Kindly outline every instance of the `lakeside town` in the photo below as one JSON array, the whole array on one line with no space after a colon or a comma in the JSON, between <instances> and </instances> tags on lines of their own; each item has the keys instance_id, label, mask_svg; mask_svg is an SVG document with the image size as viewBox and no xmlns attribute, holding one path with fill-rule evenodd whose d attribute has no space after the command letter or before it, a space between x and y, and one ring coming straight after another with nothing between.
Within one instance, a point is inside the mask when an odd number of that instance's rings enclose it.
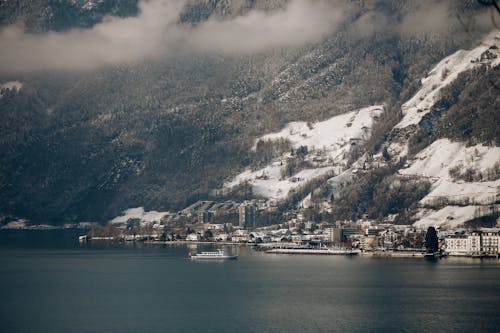
<instances>
[{"instance_id":1,"label":"lakeside town","mask_svg":"<svg viewBox=\"0 0 500 333\"><path fill-rule=\"evenodd\" d=\"M233 201L218 202L212 201L199 201L176 213L144 212L142 208L129 210L104 226L94 222L82 222L74 224L65 224L59 227L48 225L29 225L23 220L13 221L0 228L4 230L13 229L42 230L63 229L80 229L88 231L79 237L79 242L100 241L123 242L143 242L151 244L204 243L216 244L251 245L257 249L274 253L304 253L295 250L342 249L347 253L389 257L423 257L430 254L434 256L500 257L500 228L469 227L457 228L435 227L421 228L411 225L394 224L389 221L375 221L364 218L356 221L332 221L313 214L308 209L286 210L283 223L278 224L262 225L262 219L277 208L271 200L249 200L241 203ZM428 243L435 242L435 246ZM431 238L429 232L434 234Z\"/></svg>"},{"instance_id":2,"label":"lakeside town","mask_svg":"<svg viewBox=\"0 0 500 333\"><path fill-rule=\"evenodd\" d=\"M422 257L426 254L477 257L500 257L500 228L486 228L476 227L450 228L442 227L419 228L413 225L405 225L395 224L390 221L375 221L364 218L356 221L328 221L327 216L316 216L307 209L299 209L285 212L283 222L279 224L261 225L269 212L277 209L272 202L263 200L250 200L239 203L232 201L219 202L209 201L199 201L176 213L145 212L141 209L130 210L103 226L93 222L84 222L76 224L65 224L59 228L76 228L88 231L79 237L80 241L146 242L150 244L201 243L251 245L260 250L285 249L306 249L331 248L353 251L367 255L395 257ZM48 225L28 226L25 221L15 221L2 227L2 229L34 229L49 230L57 227ZM434 248L430 250L428 233L431 228L436 237Z\"/></svg>"}]
</instances>

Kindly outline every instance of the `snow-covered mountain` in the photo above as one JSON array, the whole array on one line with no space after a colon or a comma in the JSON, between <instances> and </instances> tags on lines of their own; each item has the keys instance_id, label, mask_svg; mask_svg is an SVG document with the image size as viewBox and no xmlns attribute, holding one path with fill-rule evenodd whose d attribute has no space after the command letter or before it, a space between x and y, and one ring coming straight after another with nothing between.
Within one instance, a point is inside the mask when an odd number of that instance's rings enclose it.
<instances>
[{"instance_id":1,"label":"snow-covered mountain","mask_svg":"<svg viewBox=\"0 0 500 333\"><path fill-rule=\"evenodd\" d=\"M458 226L475 218L498 212L500 199L500 148L496 146L480 144L469 146L465 143L443 138L433 142L413 157L409 158L405 167L398 172L403 175L414 175L427 178L432 182L431 192L420 201L415 224L421 226ZM422 87L411 99L402 106L403 119L395 126L394 131L407 131L407 137L411 137L412 127L414 132L423 123L422 119L429 113L439 100L441 91L455 81L460 73L482 67L492 70L500 64L500 33L498 30L491 33L476 47L470 50L460 50L440 61L422 81ZM389 146L398 158L406 157L408 153L408 141L399 136L395 141L389 142ZM497 106L495 120L498 124L500 117L497 101L491 99L490 104ZM494 81L491 89L497 89Z\"/></svg>"},{"instance_id":2,"label":"snow-covered mountain","mask_svg":"<svg viewBox=\"0 0 500 333\"><path fill-rule=\"evenodd\" d=\"M491 213L491 209L499 209L498 202L500 198L500 180L497 175L500 170L500 148L481 145L468 147L462 142L453 142L448 139L441 139L434 142L418 154L408 163L409 167L401 170L400 173L404 175L416 175L429 179L432 183L431 192L421 200L416 224L420 226L439 225L457 226L476 217Z\"/></svg>"},{"instance_id":3,"label":"snow-covered mountain","mask_svg":"<svg viewBox=\"0 0 500 333\"><path fill-rule=\"evenodd\" d=\"M401 119L388 134L385 143L386 153L393 162L399 162L393 182L398 182L401 178L421 179L431 183L429 191L417 204L411 218L415 225L422 227L433 226L458 227L468 221L485 216L497 216L500 206L500 147L481 143L473 145L443 137L431 142L419 152L410 156L409 151L410 139L427 123L425 117L433 111L441 97L444 89L454 83L461 73L480 68L492 71L500 64L500 31L493 31L473 49L458 51L440 61L421 81L421 87L401 108ZM287 124L280 132L264 135L256 141L287 140L293 150L276 157L265 167L246 170L225 185L227 189L242 183L250 184L255 195L278 200L284 199L303 184L322 176L334 174L328 181L330 189L328 196L340 194L343 183L355 182L359 172L369 172L387 165L381 151L368 160L372 163L367 163L367 154L349 164L354 149L362 147L371 134L371 127L384 112L384 106L372 106L340 115L319 123L294 122ZM303 157L306 166L290 174L283 173L294 154L300 147L306 147ZM299 205L310 204L311 193L304 193L304 199ZM495 119L497 126L500 115L497 107Z\"/></svg>"},{"instance_id":4,"label":"snow-covered mountain","mask_svg":"<svg viewBox=\"0 0 500 333\"><path fill-rule=\"evenodd\" d=\"M495 79L498 60L497 35L492 35L475 49L475 39L490 30L488 8L476 1L392 1L356 1L346 2L278 0L186 0L182 9L178 1L100 0L0 1L0 134L0 224L19 217L39 222L106 221L131 207L143 207L147 211L177 211L199 200L231 200L231 187L246 183L234 196L244 201L252 187L253 194L275 200L293 199L293 205L317 205L319 196L325 196L325 208L335 198L332 210L349 219L366 214L375 217L413 212L413 202L431 194L426 189L438 186L433 178L403 172L412 168L415 157L435 141L447 139L470 146L493 146L495 94L486 84ZM415 17L426 19L427 9L446 7L438 26L415 25ZM374 179L381 182L369 188L368 200L354 185L370 185ZM388 199L392 200L386 208L372 212L366 207ZM407 194L412 188L417 195L396 201L398 191ZM477 122L470 126L470 117L460 111L469 107ZM375 190L382 187L392 197L384 198ZM455 15L472 24L465 30ZM490 163L482 173L489 173Z\"/></svg>"},{"instance_id":5,"label":"snow-covered mountain","mask_svg":"<svg viewBox=\"0 0 500 333\"><path fill-rule=\"evenodd\" d=\"M425 115L429 113L437 101L443 88L456 80L459 74L477 67L484 66L494 67L500 64L500 55L498 48L500 35L498 31L494 31L483 40L480 45L470 50L460 50L442 60L430 71L426 77L421 80L421 87L417 93L408 101L402 105L403 118L396 126L396 128L404 128L413 125L417 125Z\"/></svg>"}]
</instances>

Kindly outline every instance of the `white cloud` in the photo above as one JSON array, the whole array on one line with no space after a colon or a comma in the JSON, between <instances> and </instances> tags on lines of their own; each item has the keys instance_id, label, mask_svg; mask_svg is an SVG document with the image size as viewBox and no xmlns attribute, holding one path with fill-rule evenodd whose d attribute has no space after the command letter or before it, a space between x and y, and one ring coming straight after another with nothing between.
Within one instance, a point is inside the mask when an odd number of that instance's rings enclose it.
<instances>
[{"instance_id":1,"label":"white cloud","mask_svg":"<svg viewBox=\"0 0 500 333\"><path fill-rule=\"evenodd\" d=\"M235 55L262 52L270 49L291 46L299 46L316 41L333 32L341 23L353 19L355 11L364 12L346 30L354 38L367 37L376 32L399 34L406 36L434 33L448 33L459 25L456 15L457 2L451 1L424 0L409 4L401 10L402 18L390 17L375 5L366 7L339 0L290 0L284 8L267 11L256 9L248 11L245 15L225 17L215 15L208 20L193 26L181 25L179 18L188 0L141 0L139 4L139 16L126 18L108 17L102 22L89 29L76 29L66 32L28 33L20 26L10 26L0 30L0 73L11 72L28 72L44 70L88 70L110 65L131 63L144 60L166 57L180 53L219 53ZM486 10L467 18L477 20L476 26L486 31L491 25ZM232 0L236 9L242 6L242 2Z\"/></svg>"},{"instance_id":2,"label":"white cloud","mask_svg":"<svg viewBox=\"0 0 500 333\"><path fill-rule=\"evenodd\" d=\"M317 40L333 30L343 18L345 11L345 7L335 6L333 1L317 1L295 0L288 5L285 10L268 13L263 11L252 11L245 16L241 16L229 21L220 21L213 19L202 24L193 31L188 41L190 46L197 49L230 53L251 53L277 47L292 46L300 45Z\"/></svg>"},{"instance_id":3,"label":"white cloud","mask_svg":"<svg viewBox=\"0 0 500 333\"><path fill-rule=\"evenodd\" d=\"M109 17L91 29L77 29L66 32L51 32L39 34L27 33L20 27L16 26L7 27L0 32L0 71L22 72L49 69L66 69L85 70L105 65L137 61L147 57L154 57L163 54L175 40L175 28L179 13L183 5L183 1L143 1L139 4L140 8L140 15L136 17L122 18Z\"/></svg>"},{"instance_id":4,"label":"white cloud","mask_svg":"<svg viewBox=\"0 0 500 333\"><path fill-rule=\"evenodd\" d=\"M193 27L179 25L179 16L186 1L174 0L144 0L139 3L140 14L136 17L122 18L108 17L102 22L89 29L77 29L65 32L51 32L38 34L25 32L21 26L9 26L0 31L0 72L29 72L43 70L86 70L108 65L128 63L159 57L169 56L180 50L191 52L220 52L234 54L259 52L272 48L299 45L313 41L333 30L342 18L343 10L331 1L323 0L292 0L286 8L269 13L256 10L229 20L219 20L213 19Z\"/></svg>"}]
</instances>

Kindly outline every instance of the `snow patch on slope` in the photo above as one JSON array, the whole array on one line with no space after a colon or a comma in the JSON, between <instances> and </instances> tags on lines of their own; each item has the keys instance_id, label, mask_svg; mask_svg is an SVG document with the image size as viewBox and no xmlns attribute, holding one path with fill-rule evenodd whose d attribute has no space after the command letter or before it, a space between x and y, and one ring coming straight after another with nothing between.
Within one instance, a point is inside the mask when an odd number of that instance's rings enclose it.
<instances>
[{"instance_id":1,"label":"snow patch on slope","mask_svg":"<svg viewBox=\"0 0 500 333\"><path fill-rule=\"evenodd\" d=\"M82 8L86 10L91 10L95 8L98 4L103 2L103 0L86 0L83 5Z\"/></svg>"},{"instance_id":2,"label":"snow patch on slope","mask_svg":"<svg viewBox=\"0 0 500 333\"><path fill-rule=\"evenodd\" d=\"M481 145L481 144L469 147L466 147L464 143L458 142L453 142L448 139L439 139L434 142L415 156L414 160L410 167L401 171L402 174L419 175L429 177L449 178L449 169L462 165L464 169L471 167L483 171L488 168L493 167L495 163L500 162L500 147L492 147Z\"/></svg>"},{"instance_id":3,"label":"snow patch on slope","mask_svg":"<svg viewBox=\"0 0 500 333\"><path fill-rule=\"evenodd\" d=\"M500 163L500 147L489 147L481 145L466 147L464 143L457 142L453 142L448 139L441 139L436 141L419 153L411 164L409 168L401 170L399 173L409 175L416 175L428 177L434 181L431 192L421 200L421 204L428 204L437 198L446 198L450 203L467 200L473 203L490 204L495 202L500 188L500 180L490 181L484 181L466 182L462 180L455 180L448 174L451 168L458 167L461 171L471 167L483 173L488 169L493 167L496 163Z\"/></svg>"},{"instance_id":4,"label":"snow patch on slope","mask_svg":"<svg viewBox=\"0 0 500 333\"><path fill-rule=\"evenodd\" d=\"M451 228L459 227L468 221L474 218L477 210L482 208L482 206L467 206L463 207L451 206L447 206L437 211L433 210L421 210L417 216L419 220L413 226L426 229L430 226L438 227L436 226ZM500 208L500 205L495 205L496 209Z\"/></svg>"},{"instance_id":5,"label":"snow patch on slope","mask_svg":"<svg viewBox=\"0 0 500 333\"><path fill-rule=\"evenodd\" d=\"M473 68L484 64L488 64L493 67L497 66L500 62L500 52L498 48L500 43L500 31L496 30L489 35L479 46L471 50L460 50L453 54L445 58L436 65L426 78L421 80L422 86L420 90L408 101L402 105L403 119L394 127L402 128L419 123L423 116L429 112L438 99L442 89L454 81L460 73Z\"/></svg>"},{"instance_id":6,"label":"snow patch on slope","mask_svg":"<svg viewBox=\"0 0 500 333\"><path fill-rule=\"evenodd\" d=\"M18 81L9 81L2 84L0 84L0 97L2 97L6 92L10 90L13 91L13 90L18 91L23 87L23 83Z\"/></svg>"},{"instance_id":7,"label":"snow patch on slope","mask_svg":"<svg viewBox=\"0 0 500 333\"><path fill-rule=\"evenodd\" d=\"M145 211L143 207L139 207L135 208L131 208L124 211L122 215L114 218L110 222L114 224L121 224L125 223L130 219L135 219L135 218L139 219L143 222L160 222L161 218L169 214L169 212Z\"/></svg>"},{"instance_id":8,"label":"snow patch on slope","mask_svg":"<svg viewBox=\"0 0 500 333\"><path fill-rule=\"evenodd\" d=\"M421 201L422 204L430 204L438 198L446 198L449 203L460 204L464 202L487 205L496 202L500 195L499 186L500 188L500 181L482 182L455 182L445 179L441 179L434 183L431 192L425 197Z\"/></svg>"},{"instance_id":9,"label":"snow patch on slope","mask_svg":"<svg viewBox=\"0 0 500 333\"><path fill-rule=\"evenodd\" d=\"M310 128L307 122L293 122L288 124L279 132L266 135L257 140L276 140L280 138L288 139L292 144L296 148L303 146L328 149L342 147L351 139L355 138L366 139L369 135L369 129L373 121L373 118L380 115L383 111L383 106L373 106L336 116L328 120L313 124L312 123Z\"/></svg>"},{"instance_id":10,"label":"snow patch on slope","mask_svg":"<svg viewBox=\"0 0 500 333\"><path fill-rule=\"evenodd\" d=\"M314 168L302 170L287 179L281 179L281 170L286 165L286 161L290 154L285 154L274 160L270 165L255 171L247 170L237 176L231 181L225 184L224 188L230 188L244 182L250 183L254 194L273 199L281 199L286 197L290 191L310 180L334 171L338 174L344 168L347 161L347 153L355 146L370 137L370 129L373 122L383 111L383 106L372 106L337 116L319 123L293 122L288 124L280 132L268 134L256 140L256 144L260 140L271 140L288 139L294 149L305 146L309 149L306 159L310 161Z\"/></svg>"},{"instance_id":11,"label":"snow patch on slope","mask_svg":"<svg viewBox=\"0 0 500 333\"><path fill-rule=\"evenodd\" d=\"M492 168L496 163L500 163L500 148L480 145L466 147L464 143L453 142L448 139L441 139L436 141L416 155L408 168L399 171L404 175L416 175L427 177L433 182L431 192L420 201L421 206L428 207L440 200L449 205L437 210L422 207L416 216L418 220L415 225L419 227L438 226L456 227L475 217L476 208L495 204L500 194L500 180L467 182L453 179L449 174L449 170L456 167L463 171L468 168L472 168L483 173L488 169Z\"/></svg>"}]
</instances>

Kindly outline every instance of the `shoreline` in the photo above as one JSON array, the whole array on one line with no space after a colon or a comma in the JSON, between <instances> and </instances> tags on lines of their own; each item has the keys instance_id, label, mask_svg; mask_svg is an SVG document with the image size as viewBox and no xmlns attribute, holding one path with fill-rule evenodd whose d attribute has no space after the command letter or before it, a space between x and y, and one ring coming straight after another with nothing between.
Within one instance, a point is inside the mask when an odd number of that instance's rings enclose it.
<instances>
[{"instance_id":1,"label":"shoreline","mask_svg":"<svg viewBox=\"0 0 500 333\"><path fill-rule=\"evenodd\" d=\"M194 245L198 244L205 245L224 245L229 246L227 245L234 246L252 246L256 245L253 243L233 242L229 242L207 241L193 241L177 240L175 241L146 241L142 242L145 244L154 245L190 245L194 244Z\"/></svg>"}]
</instances>

